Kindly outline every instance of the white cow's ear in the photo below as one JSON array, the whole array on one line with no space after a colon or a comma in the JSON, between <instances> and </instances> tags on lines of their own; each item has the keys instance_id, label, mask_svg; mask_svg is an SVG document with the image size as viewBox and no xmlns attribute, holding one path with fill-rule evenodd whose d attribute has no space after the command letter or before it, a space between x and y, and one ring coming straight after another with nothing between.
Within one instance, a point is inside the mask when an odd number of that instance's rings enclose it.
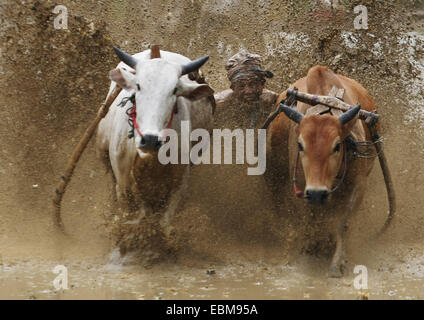
<instances>
[{"instance_id":1,"label":"white cow's ear","mask_svg":"<svg viewBox=\"0 0 424 320\"><path fill-rule=\"evenodd\" d=\"M110 71L109 76L111 80L115 82L121 87L128 90L131 89L135 89L135 76L131 73L127 71L124 69L117 68L115 69Z\"/></svg>"},{"instance_id":2,"label":"white cow's ear","mask_svg":"<svg viewBox=\"0 0 424 320\"><path fill-rule=\"evenodd\" d=\"M183 96L191 100L197 100L202 98L205 97L213 95L214 91L210 86L206 84L188 83L187 83L183 81L179 81L176 94L178 96Z\"/></svg>"}]
</instances>

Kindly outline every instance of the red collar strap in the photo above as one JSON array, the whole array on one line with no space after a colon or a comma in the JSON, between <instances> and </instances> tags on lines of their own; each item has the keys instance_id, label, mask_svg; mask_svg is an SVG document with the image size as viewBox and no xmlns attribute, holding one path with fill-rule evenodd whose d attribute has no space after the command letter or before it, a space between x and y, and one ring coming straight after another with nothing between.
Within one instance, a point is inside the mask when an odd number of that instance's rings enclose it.
<instances>
[{"instance_id":1,"label":"red collar strap","mask_svg":"<svg viewBox=\"0 0 424 320\"><path fill-rule=\"evenodd\" d=\"M334 192L340 187L344 180L346 174L347 168L347 152L346 143L347 142L343 141L343 170L342 176L339 181L337 185L329 192L330 194ZM296 175L300 157L300 153L298 150L296 161L294 168L293 178L292 182L293 182L295 196L299 198L304 198L304 192L301 190L297 188L297 182Z\"/></svg>"},{"instance_id":2,"label":"red collar strap","mask_svg":"<svg viewBox=\"0 0 424 320\"><path fill-rule=\"evenodd\" d=\"M137 113L136 112L136 104L134 100L132 107L128 109L127 114L129 116L129 120L128 121L131 128L128 137L133 139L134 135L134 128L141 137L143 137L143 135L140 130L139 126L136 120ZM165 129L164 136L166 135L167 130L171 127L174 115L174 113L177 113L177 102L175 102L171 115L170 119Z\"/></svg>"}]
</instances>

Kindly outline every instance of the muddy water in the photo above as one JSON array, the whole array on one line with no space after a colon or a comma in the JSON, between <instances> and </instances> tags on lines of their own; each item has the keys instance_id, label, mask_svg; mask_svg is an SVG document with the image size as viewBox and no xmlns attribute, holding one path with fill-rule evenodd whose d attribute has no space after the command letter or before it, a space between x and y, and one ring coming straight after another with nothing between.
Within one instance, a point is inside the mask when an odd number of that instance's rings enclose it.
<instances>
[{"instance_id":1,"label":"muddy water","mask_svg":"<svg viewBox=\"0 0 424 320\"><path fill-rule=\"evenodd\" d=\"M365 297L369 299L424 299L424 262L422 258L405 257L402 262L396 261L382 264L377 269L369 268L368 290L355 290L354 279L356 275L348 273L343 279L329 279L322 271L326 266L316 261L313 270L304 267L305 261L301 261L295 264L275 265L260 261L255 263L241 262L223 265L206 264L202 267L195 267L182 264L160 264L150 268L142 268L138 266L125 266L113 262L113 252L109 261L102 259L66 260L52 260L48 261L29 259L2 264L0 278L0 299L357 299ZM58 274L52 272L57 264L65 264L68 272L68 290L56 290L52 282Z\"/></svg>"},{"instance_id":2,"label":"muddy water","mask_svg":"<svg viewBox=\"0 0 424 320\"><path fill-rule=\"evenodd\" d=\"M423 163L424 104L423 47L422 28L411 24L415 1L394 1L390 4L359 1L370 10L369 31L355 31L352 26L352 8L338 7L330 20L320 13L330 10L317 4L300 6L293 1L146 1L103 1L101 5L93 2L63 1L70 13L68 32L53 30L53 1L11 1L1 4L2 58L0 72L0 116L4 121L0 129L0 299L304 299L354 299L362 295L375 299L424 299L424 284ZM376 242L372 237L383 223L387 208L381 174L376 165L367 184L369 192L349 231L347 271L344 279L327 279L328 259L321 257L304 256L292 249L283 214L273 208L261 177L247 177L245 169L223 166L193 167L188 196L173 220L176 233L169 250L156 262L128 258L118 259L110 227L115 214L112 179L98 163L91 142L84 154L64 199L62 210L67 236L58 235L51 223L51 200L55 186L70 153L95 114L106 93L108 84L107 73L117 62L110 48L114 43L131 52L140 51L157 42L166 50L178 52L193 58L208 53L212 57L203 70L207 79L217 91L228 87L224 66L226 59L243 47L263 55L265 67L276 74L268 83L270 89L280 91L301 76L314 64L326 64L336 71L358 80L371 92L383 117L382 127L398 198L398 216L389 232ZM56 276L52 271L58 264L68 268L69 290L56 291L52 283ZM368 267L368 290L359 293L353 286L355 265Z\"/></svg>"}]
</instances>

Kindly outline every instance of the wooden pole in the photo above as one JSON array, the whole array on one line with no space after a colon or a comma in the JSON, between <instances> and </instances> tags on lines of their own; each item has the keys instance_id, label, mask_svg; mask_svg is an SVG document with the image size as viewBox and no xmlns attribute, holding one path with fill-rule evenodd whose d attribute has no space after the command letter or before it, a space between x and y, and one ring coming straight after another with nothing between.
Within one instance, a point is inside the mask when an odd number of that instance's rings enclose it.
<instances>
[{"instance_id":1,"label":"wooden pole","mask_svg":"<svg viewBox=\"0 0 424 320\"><path fill-rule=\"evenodd\" d=\"M380 143L376 142L381 138L376 128L376 123L373 118L369 118L365 120L365 122L368 128L378 156L384 179L386 187L388 197L389 205L389 213L383 226L378 235L380 235L386 231L389 226L395 215L396 209L396 198L392 180L390 171L388 165L387 159L384 152L383 147Z\"/></svg>"},{"instance_id":2,"label":"wooden pole","mask_svg":"<svg viewBox=\"0 0 424 320\"><path fill-rule=\"evenodd\" d=\"M109 108L113 102L119 94L122 89L121 87L116 86L106 100L101 106L98 111L96 118L94 120L86 130L83 136L74 150L67 164L65 172L58 184L55 191L55 195L53 200L54 208L54 220L56 225L63 231L64 231L63 223L61 217L61 202L67 186L72 178L73 172L82 154L94 133L99 123L106 115L109 110Z\"/></svg>"}]
</instances>

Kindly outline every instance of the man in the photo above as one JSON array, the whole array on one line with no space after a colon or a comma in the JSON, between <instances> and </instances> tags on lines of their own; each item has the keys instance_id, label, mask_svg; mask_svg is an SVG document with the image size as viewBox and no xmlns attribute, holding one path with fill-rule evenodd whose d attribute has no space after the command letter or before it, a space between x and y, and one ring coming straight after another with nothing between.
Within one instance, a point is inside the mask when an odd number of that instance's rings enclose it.
<instances>
[{"instance_id":1,"label":"man","mask_svg":"<svg viewBox=\"0 0 424 320\"><path fill-rule=\"evenodd\" d=\"M261 175L248 175L247 169L252 166L245 161L241 164L236 164L237 139L232 138L232 164L224 164L224 156L225 152L224 139L221 140L221 165L215 166L196 166L192 172L202 181L201 187L192 189L202 191L198 196L190 196L198 201L197 207L202 208L202 212L216 225L217 235L229 236L228 240L230 243L234 239L251 244L256 241L252 239L264 239L264 234L270 235L269 222L274 218L272 198L268 195L265 182ZM255 129L260 127L274 107L278 94L265 89L266 78L272 78L272 73L261 68L261 57L243 50L229 59L226 65L227 75L231 83L231 88L214 95L216 106L214 117L214 128L231 130L240 129L245 133L245 129ZM257 136L255 131L255 149L257 145ZM211 153L214 157L217 151L213 149Z\"/></svg>"},{"instance_id":2,"label":"man","mask_svg":"<svg viewBox=\"0 0 424 320\"><path fill-rule=\"evenodd\" d=\"M263 70L261 66L261 56L243 50L238 53L229 59L226 65L227 76L231 83L230 89L225 90L219 93L215 94L216 105L215 120L215 127L230 128L258 128L272 110L278 96L278 94L265 88L266 78L273 78L273 72Z\"/></svg>"}]
</instances>

